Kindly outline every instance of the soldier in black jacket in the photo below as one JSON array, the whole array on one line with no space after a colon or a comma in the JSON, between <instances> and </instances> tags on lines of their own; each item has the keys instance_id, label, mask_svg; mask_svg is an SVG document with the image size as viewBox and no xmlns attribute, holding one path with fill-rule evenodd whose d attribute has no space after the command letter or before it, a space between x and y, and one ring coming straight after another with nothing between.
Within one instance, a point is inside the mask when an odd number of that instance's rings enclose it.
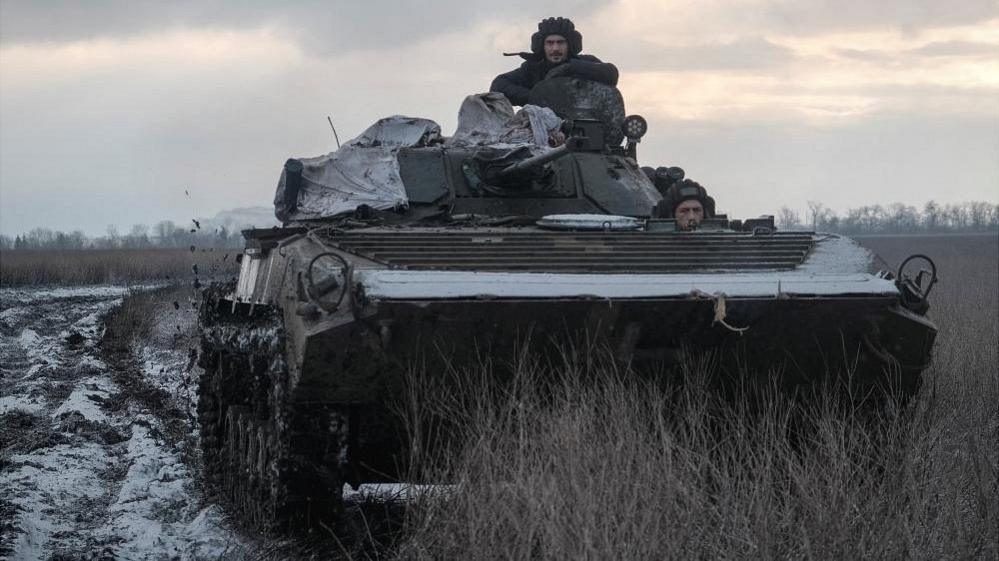
<instances>
[{"instance_id":1,"label":"soldier in black jacket","mask_svg":"<svg viewBox=\"0 0 999 561\"><path fill-rule=\"evenodd\" d=\"M615 87L618 80L618 69L612 64L602 62L593 55L581 55L582 39L571 20L559 17L543 19L538 25L538 31L531 36L531 53L503 53L508 56L519 55L525 60L518 69L497 76L491 84L490 91L503 93L513 105L526 105L532 87L541 80L562 76L579 78L604 83Z\"/></svg>"}]
</instances>

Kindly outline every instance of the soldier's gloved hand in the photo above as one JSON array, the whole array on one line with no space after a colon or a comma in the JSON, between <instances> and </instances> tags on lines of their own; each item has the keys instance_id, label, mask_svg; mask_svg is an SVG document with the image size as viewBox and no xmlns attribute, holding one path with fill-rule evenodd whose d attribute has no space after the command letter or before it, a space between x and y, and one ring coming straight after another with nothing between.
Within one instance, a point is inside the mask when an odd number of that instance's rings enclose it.
<instances>
[{"instance_id":1,"label":"soldier's gloved hand","mask_svg":"<svg viewBox=\"0 0 999 561\"><path fill-rule=\"evenodd\" d=\"M546 74L545 78L548 79L572 75L573 66L573 61L569 61L559 65L553 68Z\"/></svg>"}]
</instances>

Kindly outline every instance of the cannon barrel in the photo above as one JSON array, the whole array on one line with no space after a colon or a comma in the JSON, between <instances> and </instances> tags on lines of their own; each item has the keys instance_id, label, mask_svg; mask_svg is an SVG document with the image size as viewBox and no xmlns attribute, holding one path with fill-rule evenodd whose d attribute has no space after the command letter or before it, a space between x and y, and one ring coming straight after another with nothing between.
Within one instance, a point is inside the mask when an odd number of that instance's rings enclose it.
<instances>
[{"instance_id":1,"label":"cannon barrel","mask_svg":"<svg viewBox=\"0 0 999 561\"><path fill-rule=\"evenodd\" d=\"M585 139L576 137L571 137L566 140L565 144L555 149L548 152L527 158L504 168L495 175L498 177L504 177L538 167L552 161L568 155L577 150L585 143Z\"/></svg>"}]
</instances>

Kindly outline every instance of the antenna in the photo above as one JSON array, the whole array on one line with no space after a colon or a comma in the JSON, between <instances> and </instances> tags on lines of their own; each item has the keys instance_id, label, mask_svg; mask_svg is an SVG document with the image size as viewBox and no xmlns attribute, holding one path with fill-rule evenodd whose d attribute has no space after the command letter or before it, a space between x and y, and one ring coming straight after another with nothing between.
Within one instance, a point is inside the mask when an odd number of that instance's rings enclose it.
<instances>
[{"instance_id":1,"label":"antenna","mask_svg":"<svg viewBox=\"0 0 999 561\"><path fill-rule=\"evenodd\" d=\"M331 118L330 116L327 116L327 119L330 125L334 135L338 150L340 147L340 142L336 131Z\"/></svg>"}]
</instances>

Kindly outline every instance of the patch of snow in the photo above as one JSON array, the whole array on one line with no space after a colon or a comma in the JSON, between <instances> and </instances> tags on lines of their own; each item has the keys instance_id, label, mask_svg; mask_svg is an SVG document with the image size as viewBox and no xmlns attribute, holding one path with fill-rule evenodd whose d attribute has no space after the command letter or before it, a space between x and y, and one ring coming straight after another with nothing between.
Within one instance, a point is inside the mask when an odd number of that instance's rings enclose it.
<instances>
[{"instance_id":1,"label":"patch of snow","mask_svg":"<svg viewBox=\"0 0 999 561\"><path fill-rule=\"evenodd\" d=\"M58 348L60 345L50 338L41 336L33 329L25 328L16 339L17 342L34 363L44 365L60 363Z\"/></svg>"},{"instance_id":2,"label":"patch of snow","mask_svg":"<svg viewBox=\"0 0 999 561\"><path fill-rule=\"evenodd\" d=\"M181 387L184 383L186 376L184 371L186 366L186 356L177 352L169 352L159 351L148 346L143 346L135 352L143 363L143 375L149 382L175 396L181 393Z\"/></svg>"},{"instance_id":3,"label":"patch of snow","mask_svg":"<svg viewBox=\"0 0 999 561\"><path fill-rule=\"evenodd\" d=\"M82 381L52 414L53 419L75 411L81 414L85 419L96 422L108 422L109 418L100 408L99 403L109 397L111 392L115 389L114 385L105 379L91 377Z\"/></svg>"},{"instance_id":4,"label":"patch of snow","mask_svg":"<svg viewBox=\"0 0 999 561\"><path fill-rule=\"evenodd\" d=\"M16 504L23 509L14 521L21 530L14 542L14 551L19 559L46 559L53 541L59 542L57 536L72 532L74 528L68 513L77 512L80 500L98 500L103 494L102 482L97 474L108 466L108 458L102 446L85 442L59 445L53 447L40 449L28 454L16 455L10 458L10 463L16 467L12 470L0 473L0 489L9 490L13 496L17 497Z\"/></svg>"},{"instance_id":5,"label":"patch of snow","mask_svg":"<svg viewBox=\"0 0 999 561\"><path fill-rule=\"evenodd\" d=\"M106 363L102 360L91 355L84 355L77 360L75 367L77 371L84 371L88 369L103 370L107 369Z\"/></svg>"},{"instance_id":6,"label":"patch of snow","mask_svg":"<svg viewBox=\"0 0 999 561\"><path fill-rule=\"evenodd\" d=\"M836 234L816 234L818 239L814 247L802 264L797 270L809 273L823 273L854 272L861 273L870 272L869 269L874 259L873 254L853 240Z\"/></svg>"},{"instance_id":7,"label":"patch of snow","mask_svg":"<svg viewBox=\"0 0 999 561\"><path fill-rule=\"evenodd\" d=\"M29 368L24 374L23 379L30 379L36 377L39 372L46 368L47 364L32 364Z\"/></svg>"},{"instance_id":8,"label":"patch of snow","mask_svg":"<svg viewBox=\"0 0 999 561\"><path fill-rule=\"evenodd\" d=\"M122 296L132 291L150 290L164 285L161 284L143 284L145 285L121 286L98 285L88 286L60 287L44 289L0 289L0 301L15 301L21 303L22 305L40 301L47 301L84 298L99 299L108 299Z\"/></svg>"},{"instance_id":9,"label":"patch of snow","mask_svg":"<svg viewBox=\"0 0 999 561\"><path fill-rule=\"evenodd\" d=\"M12 327L22 319L30 314L30 308L23 306L12 306L0 311L0 325L8 328Z\"/></svg>"},{"instance_id":10,"label":"patch of snow","mask_svg":"<svg viewBox=\"0 0 999 561\"><path fill-rule=\"evenodd\" d=\"M20 410L32 413L37 413L45 408L44 404L38 402L33 398L23 395L11 395L0 397L0 415L5 414L10 411Z\"/></svg>"},{"instance_id":11,"label":"patch of snow","mask_svg":"<svg viewBox=\"0 0 999 561\"><path fill-rule=\"evenodd\" d=\"M246 548L227 526L219 507L202 508L192 469L178 450L170 449L154 436L163 431L163 419L141 412L141 406L110 413L99 404L117 391L109 366L95 354L104 316L129 290L122 287L84 287L35 290L0 290L0 362L0 413L22 410L54 419L28 428L38 447L29 453L10 456L0 468L0 496L17 507L11 525L1 524L3 544L12 546L14 559L46 559L57 553L84 558L105 555L121 559L216 559L228 550ZM168 336L161 347L154 343L136 353L148 381L175 396L178 405L192 407L193 397L183 393L190 378L188 349L165 348L176 341ZM194 314L170 316L170 329L194 322ZM60 403L45 399L63 394L52 390L66 388L70 395ZM85 339L72 345L66 339L78 340L77 333ZM119 440L125 435L132 435L126 443Z\"/></svg>"},{"instance_id":12,"label":"patch of snow","mask_svg":"<svg viewBox=\"0 0 999 561\"><path fill-rule=\"evenodd\" d=\"M17 339L20 345L24 348L28 348L37 346L42 342L42 338L32 329L24 329L18 337Z\"/></svg>"},{"instance_id":13,"label":"patch of snow","mask_svg":"<svg viewBox=\"0 0 999 561\"><path fill-rule=\"evenodd\" d=\"M102 315L106 313L121 301L106 302L104 305L100 306L98 310L87 315L74 322L73 329L80 331L88 331L92 333L97 332L98 327L102 327L100 324Z\"/></svg>"},{"instance_id":14,"label":"patch of snow","mask_svg":"<svg viewBox=\"0 0 999 561\"><path fill-rule=\"evenodd\" d=\"M209 508L197 511L191 508L196 502L187 489L192 476L179 458L159 446L144 426L132 424L132 437L128 444L127 458L130 463L127 475L110 510L111 520L103 531L121 541L115 547L115 553L127 558L140 558L153 550L165 556L182 555L186 557L216 557L226 550L231 540L221 530L222 516Z\"/></svg>"},{"instance_id":15,"label":"patch of snow","mask_svg":"<svg viewBox=\"0 0 999 561\"><path fill-rule=\"evenodd\" d=\"M454 490L455 485L433 484L387 483L365 483L359 485L356 490L349 486L344 486L342 498L349 501L373 500L380 501L404 501L427 493L436 492L448 493Z\"/></svg>"}]
</instances>

